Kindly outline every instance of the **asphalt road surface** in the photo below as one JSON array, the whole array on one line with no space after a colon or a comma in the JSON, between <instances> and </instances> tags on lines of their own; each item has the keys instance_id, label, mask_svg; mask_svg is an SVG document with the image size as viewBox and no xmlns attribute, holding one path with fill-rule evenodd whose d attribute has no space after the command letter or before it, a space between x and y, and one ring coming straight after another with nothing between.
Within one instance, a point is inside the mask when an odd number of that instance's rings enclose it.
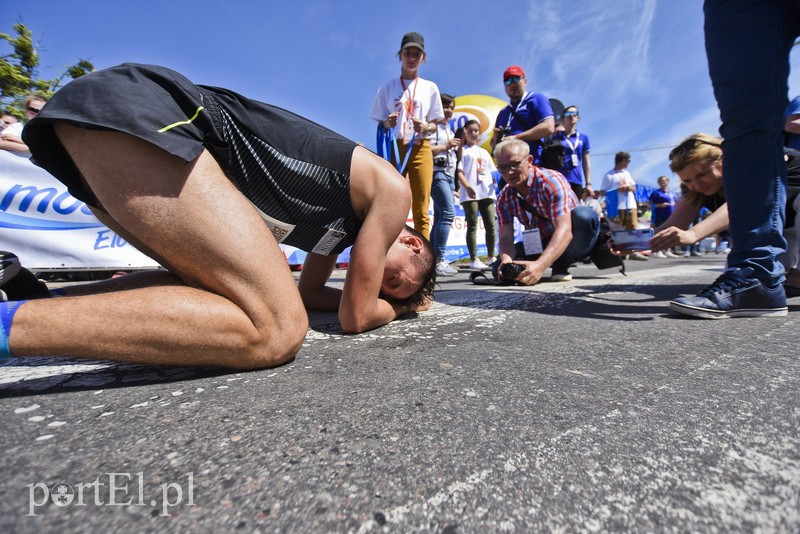
<instances>
[{"instance_id":1,"label":"asphalt road surface","mask_svg":"<svg viewBox=\"0 0 800 534\"><path fill-rule=\"evenodd\" d=\"M671 297L698 292L722 271L724 256L628 262L629 276L580 265L572 282L508 288L470 285L466 273L442 281L433 310L359 336L343 336L333 314L313 314L306 342L294 361L276 369L245 373L213 369L168 368L55 358L12 359L0 365L1 461L0 532L106 531L177 532L800 532L800 360L796 336L800 330L800 299L791 300L788 318L707 321L678 317L666 308Z\"/></svg>"}]
</instances>

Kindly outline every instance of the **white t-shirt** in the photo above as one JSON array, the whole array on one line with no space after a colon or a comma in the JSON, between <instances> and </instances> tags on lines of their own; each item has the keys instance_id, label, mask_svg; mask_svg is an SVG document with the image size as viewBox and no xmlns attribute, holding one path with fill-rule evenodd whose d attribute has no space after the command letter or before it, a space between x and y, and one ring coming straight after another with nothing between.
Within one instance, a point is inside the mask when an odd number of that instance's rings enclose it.
<instances>
[{"instance_id":1,"label":"white t-shirt","mask_svg":"<svg viewBox=\"0 0 800 534\"><path fill-rule=\"evenodd\" d=\"M445 123L436 123L437 128L436 132L430 135L429 139L432 146L437 145L443 145L447 143L456 136ZM443 152L434 157L434 169L441 170L440 166L436 165L436 157L445 156L446 160L444 167L444 173L451 177L455 175L457 160L457 149L449 149L445 152Z\"/></svg>"},{"instance_id":2,"label":"white t-shirt","mask_svg":"<svg viewBox=\"0 0 800 534\"><path fill-rule=\"evenodd\" d=\"M460 192L460 203L487 198L496 198L494 183L492 173L496 168L490 154L483 148L477 145L469 146L464 145L461 162L461 168L464 173L466 180L476 193L476 197L472 199L463 187Z\"/></svg>"},{"instance_id":3,"label":"white t-shirt","mask_svg":"<svg viewBox=\"0 0 800 534\"><path fill-rule=\"evenodd\" d=\"M621 187L625 186L636 185L635 181L627 170L612 170L605 175L601 184L601 190L606 191L616 190ZM637 209L637 206L634 193L628 190L627 194L622 194L618 195L618 210L622 210Z\"/></svg>"},{"instance_id":4,"label":"white t-shirt","mask_svg":"<svg viewBox=\"0 0 800 534\"><path fill-rule=\"evenodd\" d=\"M417 118L429 123L443 119L444 115L439 89L435 83L418 77L416 80L402 80L398 77L391 80L380 87L375 97L369 117L379 122L383 122L390 113L400 112L397 123L393 130L396 139L402 139L404 144L408 144L411 140L414 133L413 124L411 117ZM428 138L428 135L418 135L418 138Z\"/></svg>"},{"instance_id":5,"label":"white t-shirt","mask_svg":"<svg viewBox=\"0 0 800 534\"><path fill-rule=\"evenodd\" d=\"M21 138L24 125L21 121L17 123L14 123L9 125L2 130L1 135L12 135L16 137Z\"/></svg>"},{"instance_id":6,"label":"white t-shirt","mask_svg":"<svg viewBox=\"0 0 800 534\"><path fill-rule=\"evenodd\" d=\"M7 135L14 136L21 139L23 129L25 124L21 122L17 122L7 126L0 133L0 135ZM26 159L30 158L30 153L26 151L27 152L19 152L11 150L7 150L7 152Z\"/></svg>"}]
</instances>

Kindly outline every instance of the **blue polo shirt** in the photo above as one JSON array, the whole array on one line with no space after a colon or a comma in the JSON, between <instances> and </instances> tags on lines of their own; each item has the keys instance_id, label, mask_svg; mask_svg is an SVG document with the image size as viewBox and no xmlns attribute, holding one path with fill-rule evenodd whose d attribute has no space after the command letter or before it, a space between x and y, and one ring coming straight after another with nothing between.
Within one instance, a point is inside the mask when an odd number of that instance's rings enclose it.
<instances>
[{"instance_id":1,"label":"blue polo shirt","mask_svg":"<svg viewBox=\"0 0 800 534\"><path fill-rule=\"evenodd\" d=\"M512 135L521 133L534 127L545 119L554 115L551 105L547 97L540 93L526 92L515 108L510 104L504 108L498 113L495 123L495 127L509 128ZM528 141L528 143L536 165L540 164L542 145L541 140Z\"/></svg>"},{"instance_id":2,"label":"blue polo shirt","mask_svg":"<svg viewBox=\"0 0 800 534\"><path fill-rule=\"evenodd\" d=\"M565 132L558 132L552 138L560 140L565 149L565 161L566 165L564 169L558 169L566 178L570 183L574 183L583 186L584 184L584 175L582 165L582 159L584 154L590 152L590 144L588 136L577 131L567 138ZM573 153L576 157L577 164L573 164Z\"/></svg>"}]
</instances>

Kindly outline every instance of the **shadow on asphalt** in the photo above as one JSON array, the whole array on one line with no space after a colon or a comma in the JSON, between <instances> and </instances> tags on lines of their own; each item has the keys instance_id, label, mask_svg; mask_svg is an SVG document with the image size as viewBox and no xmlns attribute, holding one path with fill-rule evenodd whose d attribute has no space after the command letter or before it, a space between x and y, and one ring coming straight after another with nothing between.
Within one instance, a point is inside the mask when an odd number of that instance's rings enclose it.
<instances>
[{"instance_id":1,"label":"shadow on asphalt","mask_svg":"<svg viewBox=\"0 0 800 534\"><path fill-rule=\"evenodd\" d=\"M668 308L668 301L682 295L694 295L708 284L646 285L580 285L564 286L565 291L554 292L549 290L552 284L546 282L541 285L548 290L538 291L532 288L491 286L468 290L455 289L437 292L437 301L453 306L530 312L562 317L589 318L613 321L651 321L658 317L692 321L696 319L672 312ZM800 304L790 302L789 312L800 311Z\"/></svg>"},{"instance_id":2,"label":"shadow on asphalt","mask_svg":"<svg viewBox=\"0 0 800 534\"><path fill-rule=\"evenodd\" d=\"M53 357L38 357L34 358L17 359L10 365L2 366L4 372L20 371L18 380L0 384L0 398L21 397L45 394L69 392L92 391L158 384L176 383L210 377L223 376L239 372L228 368L205 367L194 368L86 361ZM101 364L105 367L87 371L86 364Z\"/></svg>"}]
</instances>

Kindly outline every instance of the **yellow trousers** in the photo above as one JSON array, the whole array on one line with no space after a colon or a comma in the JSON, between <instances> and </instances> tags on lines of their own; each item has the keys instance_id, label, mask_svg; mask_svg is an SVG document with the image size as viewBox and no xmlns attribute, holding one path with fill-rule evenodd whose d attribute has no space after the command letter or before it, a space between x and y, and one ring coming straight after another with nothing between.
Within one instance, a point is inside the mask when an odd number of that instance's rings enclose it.
<instances>
[{"instance_id":1,"label":"yellow trousers","mask_svg":"<svg viewBox=\"0 0 800 534\"><path fill-rule=\"evenodd\" d=\"M430 221L428 213L433 177L433 159L429 142L426 138L418 144L406 145L398 144L401 162L403 161L410 145L412 151L409 157L404 173L409 181L412 195L412 203L411 207L413 216L414 228L421 233L428 239L430 235ZM393 163L397 166L394 154Z\"/></svg>"},{"instance_id":2,"label":"yellow trousers","mask_svg":"<svg viewBox=\"0 0 800 534\"><path fill-rule=\"evenodd\" d=\"M635 230L638 226L638 214L637 209L632 209L624 210L622 209L618 210L620 221L624 228L628 230Z\"/></svg>"}]
</instances>

